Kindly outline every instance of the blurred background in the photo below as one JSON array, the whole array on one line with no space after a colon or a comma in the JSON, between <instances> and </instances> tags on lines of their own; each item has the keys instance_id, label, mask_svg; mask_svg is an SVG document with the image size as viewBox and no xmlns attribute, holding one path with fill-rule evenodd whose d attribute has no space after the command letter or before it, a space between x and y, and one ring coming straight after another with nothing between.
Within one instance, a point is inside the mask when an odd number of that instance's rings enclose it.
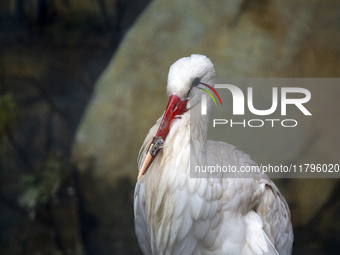
<instances>
[{"instance_id":1,"label":"blurred background","mask_svg":"<svg viewBox=\"0 0 340 255\"><path fill-rule=\"evenodd\" d=\"M332 0L261 0L203 1L67 0L0 0L0 254L75 254L84 255L141 254L134 232L133 213L133 192L137 174L137 157L139 149L149 129L163 112L167 102L165 90L169 66L178 59L196 53L207 55L214 62L217 78L262 77L310 77L323 78L340 76L340 1ZM274 179L291 207L295 238L294 254L340 254L340 182L336 179ZM329 162L339 163L340 149L339 88L313 87L313 95L324 99L308 103L319 118L309 122L305 133L276 137L275 143L264 134L254 140L259 147L250 142L254 134L231 133L232 143L249 153L256 161L276 158L275 153L290 155L284 163ZM283 149L273 146L284 143Z\"/></svg>"}]
</instances>

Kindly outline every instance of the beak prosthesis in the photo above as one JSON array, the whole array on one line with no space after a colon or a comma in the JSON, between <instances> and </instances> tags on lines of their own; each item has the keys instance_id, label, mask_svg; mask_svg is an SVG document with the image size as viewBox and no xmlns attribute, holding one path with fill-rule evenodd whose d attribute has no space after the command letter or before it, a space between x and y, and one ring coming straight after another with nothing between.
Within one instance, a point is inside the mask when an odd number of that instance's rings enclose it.
<instances>
[{"instance_id":1,"label":"beak prosthesis","mask_svg":"<svg viewBox=\"0 0 340 255\"><path fill-rule=\"evenodd\" d=\"M153 139L146 153L146 156L143 163L138 175L138 179L140 179L142 175L146 172L153 161L158 152L163 146L165 140L169 132L171 123L177 116L182 114L187 111L186 106L187 100L182 100L176 95L171 95L165 112L163 118L157 131L156 135Z\"/></svg>"}]
</instances>

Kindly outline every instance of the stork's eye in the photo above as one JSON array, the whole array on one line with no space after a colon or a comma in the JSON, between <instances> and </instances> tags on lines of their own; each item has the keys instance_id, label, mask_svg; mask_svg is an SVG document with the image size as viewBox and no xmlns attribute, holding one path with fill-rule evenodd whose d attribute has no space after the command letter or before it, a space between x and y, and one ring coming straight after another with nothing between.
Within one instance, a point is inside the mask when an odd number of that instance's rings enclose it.
<instances>
[{"instance_id":1,"label":"stork's eye","mask_svg":"<svg viewBox=\"0 0 340 255\"><path fill-rule=\"evenodd\" d=\"M192 82L191 86L186 96L186 98L188 98L192 88L195 87L197 87L200 83L200 78L196 77Z\"/></svg>"},{"instance_id":2,"label":"stork's eye","mask_svg":"<svg viewBox=\"0 0 340 255\"><path fill-rule=\"evenodd\" d=\"M200 83L200 78L196 77L192 82L192 83L191 87L195 87L199 85Z\"/></svg>"}]
</instances>

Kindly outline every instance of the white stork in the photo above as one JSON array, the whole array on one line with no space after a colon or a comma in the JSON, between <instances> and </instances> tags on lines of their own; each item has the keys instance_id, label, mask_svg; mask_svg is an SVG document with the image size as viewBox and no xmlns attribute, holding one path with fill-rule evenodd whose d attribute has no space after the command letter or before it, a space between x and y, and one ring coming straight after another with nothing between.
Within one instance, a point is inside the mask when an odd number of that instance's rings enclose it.
<instances>
[{"instance_id":1,"label":"white stork","mask_svg":"<svg viewBox=\"0 0 340 255\"><path fill-rule=\"evenodd\" d=\"M196 254L257 255L292 254L293 234L288 205L276 186L267 176L260 174L254 178L190 178L189 155L200 165L233 165L237 167L244 165L257 165L250 157L228 143L207 140L208 115L201 115L200 103L202 90L193 88L202 83L214 86L215 72L212 62L206 57L201 54L179 59L171 67L168 75L167 94L170 98L167 108L164 114L150 130L140 151L139 160L139 174L134 197L135 228L139 243L144 254ZM208 114L211 109L212 101L208 96ZM190 126L195 128L190 131Z\"/></svg>"}]
</instances>

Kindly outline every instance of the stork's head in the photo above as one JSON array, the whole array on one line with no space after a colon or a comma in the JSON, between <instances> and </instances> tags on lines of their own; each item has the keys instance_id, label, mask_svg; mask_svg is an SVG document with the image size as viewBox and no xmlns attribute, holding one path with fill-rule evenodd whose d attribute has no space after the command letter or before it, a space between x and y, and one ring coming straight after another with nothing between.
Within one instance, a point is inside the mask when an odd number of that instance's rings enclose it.
<instances>
[{"instance_id":1,"label":"stork's head","mask_svg":"<svg viewBox=\"0 0 340 255\"><path fill-rule=\"evenodd\" d=\"M206 56L194 54L189 57L182 58L176 61L170 68L168 76L167 94L170 98L173 94L180 98L180 100L186 100L194 98L198 94L200 94L200 90L192 89L203 83L208 84L212 86L214 85L215 71L212 62Z\"/></svg>"},{"instance_id":2,"label":"stork's head","mask_svg":"<svg viewBox=\"0 0 340 255\"><path fill-rule=\"evenodd\" d=\"M146 172L161 146L164 142L169 132L172 121L187 111L187 104L190 99L191 108L195 106L200 98L200 96L203 92L199 89L194 89L200 85L214 86L215 71L212 62L206 56L194 54L189 57L182 58L175 62L170 68L168 76L167 93L169 101L162 120L155 136L151 143L139 173L138 179Z\"/></svg>"}]
</instances>

